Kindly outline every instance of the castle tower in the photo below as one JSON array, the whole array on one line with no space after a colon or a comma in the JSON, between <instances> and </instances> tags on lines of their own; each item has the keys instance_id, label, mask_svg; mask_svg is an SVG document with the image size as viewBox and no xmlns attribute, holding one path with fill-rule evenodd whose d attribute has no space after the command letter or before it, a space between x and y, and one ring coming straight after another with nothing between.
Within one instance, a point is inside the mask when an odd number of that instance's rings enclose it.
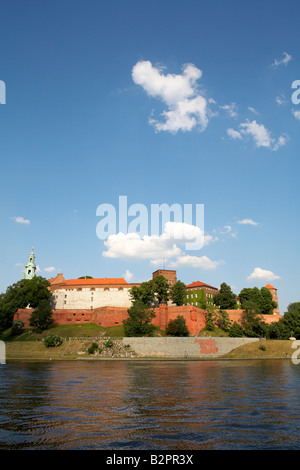
<instances>
[{"instance_id":1,"label":"castle tower","mask_svg":"<svg viewBox=\"0 0 300 470\"><path fill-rule=\"evenodd\" d=\"M271 292L273 300L274 301L277 303L277 307L273 310L273 314L275 315L279 315L279 306L278 302L277 289L269 284L268 283L265 287Z\"/></svg>"},{"instance_id":2,"label":"castle tower","mask_svg":"<svg viewBox=\"0 0 300 470\"><path fill-rule=\"evenodd\" d=\"M32 247L32 250L29 256L28 261L25 266L25 270L23 278L26 279L32 279L35 275L36 270L35 257L34 252Z\"/></svg>"}]
</instances>

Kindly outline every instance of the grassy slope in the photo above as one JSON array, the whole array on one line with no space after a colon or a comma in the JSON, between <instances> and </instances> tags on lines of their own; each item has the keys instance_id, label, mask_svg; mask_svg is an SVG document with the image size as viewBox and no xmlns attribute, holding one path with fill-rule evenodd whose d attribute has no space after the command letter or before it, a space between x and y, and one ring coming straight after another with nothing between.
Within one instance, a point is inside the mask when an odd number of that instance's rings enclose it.
<instances>
[{"instance_id":1,"label":"grassy slope","mask_svg":"<svg viewBox=\"0 0 300 470\"><path fill-rule=\"evenodd\" d=\"M6 344L6 354L7 358L57 358L75 358L79 357L78 351L86 350L94 338L104 337L119 338L124 336L124 331L122 325L107 328L103 328L94 324L85 324L81 325L67 325L57 326L38 334L28 330L18 337L11 337L9 330L2 335L0 339L4 340ZM290 357L294 351L292 348L292 341L269 340L250 343L237 348L226 355L222 358L235 359L274 358L283 358ZM50 334L56 334L68 339L72 337L82 338L82 340L72 341L64 341L62 345L56 348L46 348L43 341L41 339ZM216 331L211 333L206 332L205 336L225 336L223 332ZM166 335L163 331L157 329L156 334L160 336ZM267 347L265 351L260 349L261 344ZM200 336L204 335L203 331Z\"/></svg>"}]
</instances>

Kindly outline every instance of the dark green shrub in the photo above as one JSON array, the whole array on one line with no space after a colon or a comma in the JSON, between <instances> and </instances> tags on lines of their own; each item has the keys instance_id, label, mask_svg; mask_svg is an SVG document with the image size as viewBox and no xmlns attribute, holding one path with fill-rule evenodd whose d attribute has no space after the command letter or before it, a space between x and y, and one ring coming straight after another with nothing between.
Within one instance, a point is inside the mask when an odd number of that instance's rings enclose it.
<instances>
[{"instance_id":1,"label":"dark green shrub","mask_svg":"<svg viewBox=\"0 0 300 470\"><path fill-rule=\"evenodd\" d=\"M167 326L166 330L166 334L172 336L180 336L184 337L189 336L189 331L186 325L185 319L181 316L177 316L177 318L173 320L170 320Z\"/></svg>"},{"instance_id":2,"label":"dark green shrub","mask_svg":"<svg viewBox=\"0 0 300 470\"><path fill-rule=\"evenodd\" d=\"M108 339L108 340L104 342L104 346L108 348L111 348L113 345L113 341L110 339Z\"/></svg>"},{"instance_id":3,"label":"dark green shrub","mask_svg":"<svg viewBox=\"0 0 300 470\"><path fill-rule=\"evenodd\" d=\"M11 333L14 336L20 335L23 331L24 326L24 322L18 319L19 320L14 320L12 324Z\"/></svg>"},{"instance_id":4,"label":"dark green shrub","mask_svg":"<svg viewBox=\"0 0 300 470\"><path fill-rule=\"evenodd\" d=\"M88 350L88 354L93 354L97 351L98 347L98 344L94 342L89 346Z\"/></svg>"},{"instance_id":5,"label":"dark green shrub","mask_svg":"<svg viewBox=\"0 0 300 470\"><path fill-rule=\"evenodd\" d=\"M259 346L259 348L260 350L265 351L266 351L266 346L262 344Z\"/></svg>"},{"instance_id":6,"label":"dark green shrub","mask_svg":"<svg viewBox=\"0 0 300 470\"><path fill-rule=\"evenodd\" d=\"M243 335L243 328L236 322L234 322L230 328L229 331L229 336L232 337L242 337Z\"/></svg>"},{"instance_id":7,"label":"dark green shrub","mask_svg":"<svg viewBox=\"0 0 300 470\"><path fill-rule=\"evenodd\" d=\"M47 335L44 340L46 348L47 347L56 347L61 345L64 339L57 335Z\"/></svg>"}]
</instances>

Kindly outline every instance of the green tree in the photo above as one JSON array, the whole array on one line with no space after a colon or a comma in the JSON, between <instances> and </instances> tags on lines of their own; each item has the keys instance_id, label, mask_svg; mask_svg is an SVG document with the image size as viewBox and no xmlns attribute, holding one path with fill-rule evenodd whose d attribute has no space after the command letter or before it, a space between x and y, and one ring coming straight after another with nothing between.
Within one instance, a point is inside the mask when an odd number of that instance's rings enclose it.
<instances>
[{"instance_id":1,"label":"green tree","mask_svg":"<svg viewBox=\"0 0 300 470\"><path fill-rule=\"evenodd\" d=\"M294 302L296 303L291 303L288 305L287 312L284 313L283 319L284 325L285 325L287 330L289 330L289 335L292 336L296 337L296 339L300 339L300 303L298 302Z\"/></svg>"},{"instance_id":2,"label":"green tree","mask_svg":"<svg viewBox=\"0 0 300 470\"><path fill-rule=\"evenodd\" d=\"M232 337L243 337L244 333L242 326L237 323L238 322L233 322L229 330L229 336Z\"/></svg>"},{"instance_id":3,"label":"green tree","mask_svg":"<svg viewBox=\"0 0 300 470\"><path fill-rule=\"evenodd\" d=\"M154 287L153 286L152 280L149 281L143 282L142 282L139 287L135 286L133 286L130 290L130 296L133 302L139 301L148 306L152 305L155 299Z\"/></svg>"},{"instance_id":4,"label":"green tree","mask_svg":"<svg viewBox=\"0 0 300 470\"><path fill-rule=\"evenodd\" d=\"M29 322L31 327L32 327L38 331L42 331L48 329L52 324L53 320L52 315L52 311L51 306L50 306L48 301L44 299L40 302L38 306L32 313Z\"/></svg>"},{"instance_id":5,"label":"green tree","mask_svg":"<svg viewBox=\"0 0 300 470\"><path fill-rule=\"evenodd\" d=\"M1 294L0 299L0 330L6 329L12 326L13 318L18 309L26 308L28 306L31 308L36 308L42 300L50 300L52 294L49 288L50 284L48 280L40 276L36 276L31 279L23 279L8 287L5 293Z\"/></svg>"},{"instance_id":6,"label":"green tree","mask_svg":"<svg viewBox=\"0 0 300 470\"><path fill-rule=\"evenodd\" d=\"M268 336L268 326L262 319L261 315L257 312L257 308L255 302L247 301L244 305L245 310L244 310L242 319L241 323L244 331L245 336L250 337Z\"/></svg>"},{"instance_id":7,"label":"green tree","mask_svg":"<svg viewBox=\"0 0 300 470\"><path fill-rule=\"evenodd\" d=\"M240 292L239 297L241 304L242 309L244 309L246 304L250 302L255 305L256 312L259 314L272 314L274 309L278 305L273 300L271 292L265 286L260 289L255 287L253 288L245 288Z\"/></svg>"},{"instance_id":8,"label":"green tree","mask_svg":"<svg viewBox=\"0 0 300 470\"><path fill-rule=\"evenodd\" d=\"M133 286L130 290L130 294L132 301L140 301L146 305L151 306L157 301L159 304L163 300L168 301L170 294L170 285L164 276L160 275L153 279L143 282L139 287Z\"/></svg>"},{"instance_id":9,"label":"green tree","mask_svg":"<svg viewBox=\"0 0 300 470\"><path fill-rule=\"evenodd\" d=\"M12 324L11 333L14 336L20 335L23 331L24 326L24 322L18 319L19 320L14 320Z\"/></svg>"},{"instance_id":10,"label":"green tree","mask_svg":"<svg viewBox=\"0 0 300 470\"><path fill-rule=\"evenodd\" d=\"M230 328L232 324L232 322L230 319L228 312L224 310L220 310L217 314L216 323L216 325L220 328L225 331L229 331Z\"/></svg>"},{"instance_id":11,"label":"green tree","mask_svg":"<svg viewBox=\"0 0 300 470\"><path fill-rule=\"evenodd\" d=\"M169 300L170 294L170 285L166 278L162 275L160 275L155 277L152 281L154 292L155 297L160 304L164 299L167 302Z\"/></svg>"},{"instance_id":12,"label":"green tree","mask_svg":"<svg viewBox=\"0 0 300 470\"><path fill-rule=\"evenodd\" d=\"M151 321L155 316L155 312L149 308L149 305L145 304L140 300L136 300L133 304L131 308L128 309L128 318L123 321L125 336L152 336L155 328Z\"/></svg>"},{"instance_id":13,"label":"green tree","mask_svg":"<svg viewBox=\"0 0 300 470\"><path fill-rule=\"evenodd\" d=\"M212 306L208 305L207 308L205 315L206 320L206 324L205 329L208 331L213 331L215 330L216 316L214 308Z\"/></svg>"},{"instance_id":14,"label":"green tree","mask_svg":"<svg viewBox=\"0 0 300 470\"><path fill-rule=\"evenodd\" d=\"M290 336L291 332L291 330L282 318L279 321L271 323L269 326L269 338L271 339L284 340L288 340Z\"/></svg>"},{"instance_id":15,"label":"green tree","mask_svg":"<svg viewBox=\"0 0 300 470\"><path fill-rule=\"evenodd\" d=\"M214 295L213 300L215 305L220 307L220 309L225 309L223 310L230 309L236 309L237 307L237 301L236 296L232 291L229 285L228 286L225 282L221 284L220 288L219 293Z\"/></svg>"},{"instance_id":16,"label":"green tree","mask_svg":"<svg viewBox=\"0 0 300 470\"><path fill-rule=\"evenodd\" d=\"M172 320L169 321L166 330L166 334L172 336L184 337L189 336L189 331L186 325L186 322L183 316L178 315L176 319Z\"/></svg>"},{"instance_id":17,"label":"green tree","mask_svg":"<svg viewBox=\"0 0 300 470\"><path fill-rule=\"evenodd\" d=\"M186 286L182 281L178 280L171 288L170 293L170 297L173 303L174 303L179 306L180 306L184 305L186 296Z\"/></svg>"}]
</instances>

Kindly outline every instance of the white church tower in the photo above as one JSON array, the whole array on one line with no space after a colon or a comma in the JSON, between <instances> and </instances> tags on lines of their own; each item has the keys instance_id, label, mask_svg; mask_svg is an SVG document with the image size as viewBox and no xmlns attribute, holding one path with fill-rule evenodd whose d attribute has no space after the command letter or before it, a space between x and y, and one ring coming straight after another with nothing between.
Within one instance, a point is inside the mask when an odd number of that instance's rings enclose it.
<instances>
[{"instance_id":1,"label":"white church tower","mask_svg":"<svg viewBox=\"0 0 300 470\"><path fill-rule=\"evenodd\" d=\"M28 261L25 266L25 270L23 278L26 279L32 279L35 275L36 270L35 257L34 252L32 247L32 250L29 256Z\"/></svg>"}]
</instances>

